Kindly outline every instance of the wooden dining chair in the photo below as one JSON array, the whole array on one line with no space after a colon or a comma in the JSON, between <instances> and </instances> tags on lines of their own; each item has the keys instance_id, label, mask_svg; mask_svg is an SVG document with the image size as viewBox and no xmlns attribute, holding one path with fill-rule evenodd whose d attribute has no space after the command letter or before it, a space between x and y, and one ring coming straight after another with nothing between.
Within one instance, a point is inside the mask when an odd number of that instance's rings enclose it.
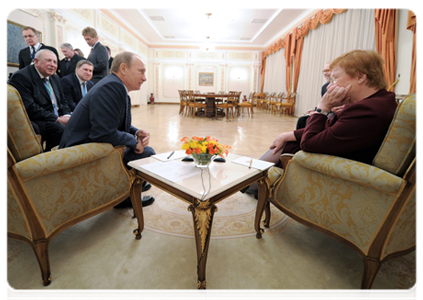
<instances>
[{"instance_id":1,"label":"wooden dining chair","mask_svg":"<svg viewBox=\"0 0 423 300\"><path fill-rule=\"evenodd\" d=\"M189 113L188 98L187 100L186 91L184 90L178 90L180 97L180 109L179 114L185 115L186 111L187 112Z\"/></svg>"},{"instance_id":2,"label":"wooden dining chair","mask_svg":"<svg viewBox=\"0 0 423 300\"><path fill-rule=\"evenodd\" d=\"M276 114L275 115L279 112L279 116L282 109L282 102L285 98L286 100L285 93L281 92L283 93L279 93L275 100L272 104L272 113Z\"/></svg>"},{"instance_id":3,"label":"wooden dining chair","mask_svg":"<svg viewBox=\"0 0 423 300\"><path fill-rule=\"evenodd\" d=\"M297 93L292 93L286 96L288 97L282 103L282 108L280 112L280 116L282 113L282 112L286 112L291 115L292 114L294 113L295 104Z\"/></svg>"},{"instance_id":4,"label":"wooden dining chair","mask_svg":"<svg viewBox=\"0 0 423 300\"><path fill-rule=\"evenodd\" d=\"M254 105L253 100L253 93L250 93L250 95L248 99L247 97L247 101L240 101L237 105L237 111L239 116L240 114L243 109L243 108L247 108L247 111L250 117L253 118L253 109Z\"/></svg>"},{"instance_id":5,"label":"wooden dining chair","mask_svg":"<svg viewBox=\"0 0 423 300\"><path fill-rule=\"evenodd\" d=\"M195 118L195 114L197 113L199 108L201 108L205 110L206 106L206 103L200 101L199 102L195 96L195 94L193 91L189 91L188 94L188 106L190 110L192 113L192 117Z\"/></svg>"},{"instance_id":6,"label":"wooden dining chair","mask_svg":"<svg viewBox=\"0 0 423 300\"><path fill-rule=\"evenodd\" d=\"M231 112L232 118L234 118L234 111L238 102L239 97L239 93L234 91L230 91L228 94L228 98L224 102L220 103L216 103L215 108L215 115L217 119L217 112L218 108L226 110L226 118L229 119L229 109Z\"/></svg>"}]
</instances>

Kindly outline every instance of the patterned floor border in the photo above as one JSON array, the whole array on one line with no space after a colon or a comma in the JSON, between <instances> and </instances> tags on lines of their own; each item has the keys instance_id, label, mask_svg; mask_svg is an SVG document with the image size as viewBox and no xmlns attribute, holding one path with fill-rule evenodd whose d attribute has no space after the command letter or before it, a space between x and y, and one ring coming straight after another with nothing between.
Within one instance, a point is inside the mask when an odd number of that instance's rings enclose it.
<instances>
[{"instance_id":1,"label":"patterned floor border","mask_svg":"<svg viewBox=\"0 0 423 300\"><path fill-rule=\"evenodd\" d=\"M202 300L206 298L204 294L196 296L184 295L159 295L145 294L147 295L137 294L111 293L83 292L77 291L36 290L5 289L5 299L10 300L37 300L41 299L52 300L59 300L63 299L70 300L99 300L103 299L112 300L130 300L134 299L141 300ZM357 300L359 297L333 297L327 298L317 297L259 297L237 296L214 296L208 295L206 299L215 300L219 299L226 300ZM371 300L418 300L420 297L404 297L400 298L384 297L372 297Z\"/></svg>"}]
</instances>

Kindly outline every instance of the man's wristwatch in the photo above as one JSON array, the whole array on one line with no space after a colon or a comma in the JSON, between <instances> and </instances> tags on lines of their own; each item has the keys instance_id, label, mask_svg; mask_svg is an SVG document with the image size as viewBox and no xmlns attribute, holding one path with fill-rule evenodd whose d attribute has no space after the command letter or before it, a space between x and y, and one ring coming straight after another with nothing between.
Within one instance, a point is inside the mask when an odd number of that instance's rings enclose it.
<instances>
[{"instance_id":1,"label":"man's wristwatch","mask_svg":"<svg viewBox=\"0 0 423 300\"><path fill-rule=\"evenodd\" d=\"M326 116L330 113L329 112L316 107L315 110L317 112Z\"/></svg>"}]
</instances>

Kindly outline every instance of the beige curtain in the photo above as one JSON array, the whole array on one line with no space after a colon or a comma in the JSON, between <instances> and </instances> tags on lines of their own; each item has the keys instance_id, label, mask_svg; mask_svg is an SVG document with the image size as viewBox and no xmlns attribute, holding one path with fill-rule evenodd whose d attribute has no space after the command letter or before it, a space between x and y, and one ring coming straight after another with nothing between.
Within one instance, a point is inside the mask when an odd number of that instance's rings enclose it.
<instances>
[{"instance_id":1,"label":"beige curtain","mask_svg":"<svg viewBox=\"0 0 423 300\"><path fill-rule=\"evenodd\" d=\"M413 94L416 93L416 15L411 11L408 12L407 29L412 31L413 33L413 42L412 57L412 61L410 79L410 85L409 94Z\"/></svg>"},{"instance_id":2,"label":"beige curtain","mask_svg":"<svg viewBox=\"0 0 423 300\"><path fill-rule=\"evenodd\" d=\"M284 55L284 51L279 51L274 53L267 56L266 59L265 79L264 85L263 92L276 93L286 92L286 63Z\"/></svg>"}]
</instances>

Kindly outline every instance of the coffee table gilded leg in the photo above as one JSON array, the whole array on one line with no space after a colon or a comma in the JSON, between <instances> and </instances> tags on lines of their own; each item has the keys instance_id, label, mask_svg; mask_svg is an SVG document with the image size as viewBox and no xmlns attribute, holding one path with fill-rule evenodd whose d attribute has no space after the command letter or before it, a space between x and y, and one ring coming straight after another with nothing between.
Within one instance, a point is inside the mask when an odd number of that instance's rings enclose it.
<instances>
[{"instance_id":1,"label":"coffee table gilded leg","mask_svg":"<svg viewBox=\"0 0 423 300\"><path fill-rule=\"evenodd\" d=\"M262 216L264 210L266 210L266 218L264 222L264 227L269 227L270 217L270 205L268 202L269 193L270 187L270 182L269 178L266 175L265 177L259 180L258 183L259 197L256 211L255 220L254 224L256 232L256 238L260 239L261 238L264 231L260 226L260 224Z\"/></svg>"},{"instance_id":2,"label":"coffee table gilded leg","mask_svg":"<svg viewBox=\"0 0 423 300\"><path fill-rule=\"evenodd\" d=\"M205 277L207 257L209 244L210 240L211 230L214 213L217 209L217 208L210 199L205 201L201 201L198 199L194 199L194 204L189 206L188 210L192 212L194 225L195 238L197 253L197 270L198 278L197 285L199 289L205 289L207 284Z\"/></svg>"},{"instance_id":3,"label":"coffee table gilded leg","mask_svg":"<svg viewBox=\"0 0 423 300\"><path fill-rule=\"evenodd\" d=\"M138 222L138 228L133 231L134 235L135 235L137 240L140 240L142 236L141 234L144 228L143 212L141 199L142 187L143 180L138 177L135 177L132 183L131 194L132 195L130 195L134 213L134 218L135 216Z\"/></svg>"}]
</instances>

